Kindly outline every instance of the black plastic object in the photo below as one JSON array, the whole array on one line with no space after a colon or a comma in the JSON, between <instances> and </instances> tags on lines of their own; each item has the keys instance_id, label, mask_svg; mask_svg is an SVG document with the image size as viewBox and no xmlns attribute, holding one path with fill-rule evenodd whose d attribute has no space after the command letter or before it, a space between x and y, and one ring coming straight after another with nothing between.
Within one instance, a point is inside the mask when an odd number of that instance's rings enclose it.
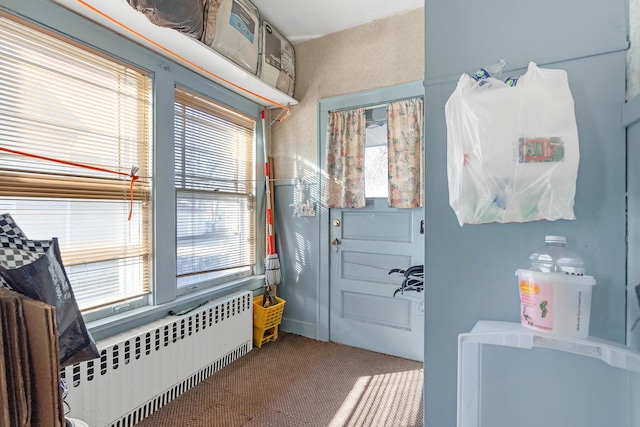
<instances>
[{"instance_id":1,"label":"black plastic object","mask_svg":"<svg viewBox=\"0 0 640 427\"><path fill-rule=\"evenodd\" d=\"M204 24L204 6L202 0L127 0L132 7L145 15L149 21L158 26L170 28L178 31L199 40L203 34Z\"/></svg>"},{"instance_id":2,"label":"black plastic object","mask_svg":"<svg viewBox=\"0 0 640 427\"><path fill-rule=\"evenodd\" d=\"M411 291L422 292L424 288L424 265L415 265L417 266L412 266L406 269L393 269L389 271L389 275L396 273L401 274L404 276L401 286L397 288L394 292L393 296L395 297L398 292L402 294L406 291Z\"/></svg>"},{"instance_id":3,"label":"black plastic object","mask_svg":"<svg viewBox=\"0 0 640 427\"><path fill-rule=\"evenodd\" d=\"M16 291L31 298L41 301L56 308L56 319L59 341L59 356L61 367L96 358L100 356L94 341L86 327L74 295L60 256L58 241L54 238L54 240L42 242L44 248L48 242L48 247L44 253L37 254L38 258L27 264L12 269L0 268L0 276Z\"/></svg>"}]
</instances>

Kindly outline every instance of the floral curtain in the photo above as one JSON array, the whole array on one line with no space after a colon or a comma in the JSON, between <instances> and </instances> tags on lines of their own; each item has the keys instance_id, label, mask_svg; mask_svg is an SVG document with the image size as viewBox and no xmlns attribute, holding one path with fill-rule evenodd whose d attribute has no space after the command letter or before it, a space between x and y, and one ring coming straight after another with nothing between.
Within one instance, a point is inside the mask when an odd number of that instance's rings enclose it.
<instances>
[{"instance_id":1,"label":"floral curtain","mask_svg":"<svg viewBox=\"0 0 640 427\"><path fill-rule=\"evenodd\" d=\"M327 140L325 171L327 176L323 199L323 206L330 208L362 208L366 206L364 171L366 124L364 107L355 109L328 113Z\"/></svg>"},{"instance_id":2,"label":"floral curtain","mask_svg":"<svg viewBox=\"0 0 640 427\"><path fill-rule=\"evenodd\" d=\"M423 206L424 202L423 153L422 146L423 134L424 106L422 98L413 98L390 103L387 108L389 196L389 207L396 208L414 208Z\"/></svg>"}]
</instances>

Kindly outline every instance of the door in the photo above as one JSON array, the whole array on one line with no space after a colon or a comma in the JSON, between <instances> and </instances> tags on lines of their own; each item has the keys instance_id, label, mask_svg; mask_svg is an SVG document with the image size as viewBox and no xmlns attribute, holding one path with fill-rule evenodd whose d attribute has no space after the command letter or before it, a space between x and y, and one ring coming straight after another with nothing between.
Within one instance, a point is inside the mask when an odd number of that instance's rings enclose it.
<instances>
[{"instance_id":1,"label":"door","mask_svg":"<svg viewBox=\"0 0 640 427\"><path fill-rule=\"evenodd\" d=\"M423 209L390 209L386 198L367 199L367 207L360 209L330 209L330 274L329 297L330 301L329 328L330 341L409 359L422 361L424 336L423 292L410 291L394 293L401 284L404 276L398 273L388 274L393 269L404 270L412 266L424 264L424 241L421 229L424 216Z\"/></svg>"}]
</instances>

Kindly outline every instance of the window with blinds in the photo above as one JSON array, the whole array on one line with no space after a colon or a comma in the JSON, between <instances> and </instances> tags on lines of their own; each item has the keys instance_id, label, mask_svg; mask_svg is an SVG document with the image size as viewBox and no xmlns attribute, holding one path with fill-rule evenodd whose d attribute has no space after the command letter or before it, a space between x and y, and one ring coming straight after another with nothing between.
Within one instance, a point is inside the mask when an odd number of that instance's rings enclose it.
<instances>
[{"instance_id":1,"label":"window with blinds","mask_svg":"<svg viewBox=\"0 0 640 427\"><path fill-rule=\"evenodd\" d=\"M175 95L175 173L177 229L177 266L178 286L183 288L203 279L252 274L255 262L255 236L254 201L255 197L254 170L255 119L239 113L183 88L177 87Z\"/></svg>"},{"instance_id":2,"label":"window with blinds","mask_svg":"<svg viewBox=\"0 0 640 427\"><path fill-rule=\"evenodd\" d=\"M130 299L150 292L151 274L150 214L151 206L150 176L151 156L151 80L145 73L5 15L0 17L0 170L0 212L9 212L29 239L42 240L58 237L64 265L80 308L86 310ZM130 191L132 166L138 167L138 179Z\"/></svg>"}]
</instances>

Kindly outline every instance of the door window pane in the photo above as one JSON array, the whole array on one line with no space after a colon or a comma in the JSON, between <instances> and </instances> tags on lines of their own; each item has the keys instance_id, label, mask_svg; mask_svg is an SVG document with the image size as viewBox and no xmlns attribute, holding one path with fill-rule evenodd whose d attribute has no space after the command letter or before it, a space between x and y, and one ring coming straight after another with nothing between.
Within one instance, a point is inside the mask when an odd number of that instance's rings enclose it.
<instances>
[{"instance_id":1,"label":"door window pane","mask_svg":"<svg viewBox=\"0 0 640 427\"><path fill-rule=\"evenodd\" d=\"M388 176L387 135L386 106L372 110L367 110L365 152L365 194L368 198L388 196Z\"/></svg>"}]
</instances>

